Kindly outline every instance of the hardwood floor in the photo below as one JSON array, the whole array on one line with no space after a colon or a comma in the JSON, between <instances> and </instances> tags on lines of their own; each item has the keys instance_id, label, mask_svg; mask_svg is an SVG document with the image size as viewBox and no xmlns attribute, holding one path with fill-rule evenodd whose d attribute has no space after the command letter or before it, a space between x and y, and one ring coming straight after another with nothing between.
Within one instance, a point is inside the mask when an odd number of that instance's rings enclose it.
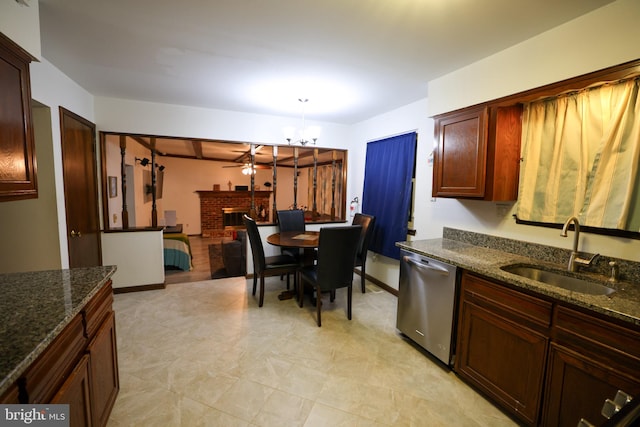
<instances>
[{"instance_id":1,"label":"hardwood floor","mask_svg":"<svg viewBox=\"0 0 640 427\"><path fill-rule=\"evenodd\" d=\"M194 282L211 279L211 275L208 248L210 244L217 242L220 238L205 238L195 235L189 237L192 254L192 271L170 270L165 270L165 283L170 284Z\"/></svg>"}]
</instances>

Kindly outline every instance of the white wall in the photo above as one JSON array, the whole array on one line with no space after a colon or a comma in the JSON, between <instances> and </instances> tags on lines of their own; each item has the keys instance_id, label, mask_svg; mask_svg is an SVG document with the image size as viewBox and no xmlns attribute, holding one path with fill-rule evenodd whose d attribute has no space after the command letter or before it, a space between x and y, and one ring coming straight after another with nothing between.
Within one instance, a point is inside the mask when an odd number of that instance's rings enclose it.
<instances>
[{"instance_id":1,"label":"white wall","mask_svg":"<svg viewBox=\"0 0 640 427\"><path fill-rule=\"evenodd\" d=\"M37 0L30 1L30 7L23 6L12 0L0 1L0 31L39 61L41 54L40 28L39 15L39 5Z\"/></svg>"},{"instance_id":2,"label":"white wall","mask_svg":"<svg viewBox=\"0 0 640 427\"><path fill-rule=\"evenodd\" d=\"M117 265L117 270L112 279L114 288L163 284L165 279L164 268L164 261L162 231L135 231L137 232L102 233L103 265Z\"/></svg>"},{"instance_id":3,"label":"white wall","mask_svg":"<svg viewBox=\"0 0 640 427\"><path fill-rule=\"evenodd\" d=\"M430 116L505 96L640 58L640 24L640 0L619 0L503 51L429 82Z\"/></svg>"},{"instance_id":4,"label":"white wall","mask_svg":"<svg viewBox=\"0 0 640 427\"><path fill-rule=\"evenodd\" d=\"M226 140L270 144L285 144L282 129L286 126L297 125L300 119L211 109L100 97L95 98L95 109L98 120L97 125L99 130L126 133L153 134L153 135ZM322 133L317 145L321 147L342 148L348 143L347 134L349 126L324 122L315 122L307 118L307 125L318 125L322 127Z\"/></svg>"}]
</instances>

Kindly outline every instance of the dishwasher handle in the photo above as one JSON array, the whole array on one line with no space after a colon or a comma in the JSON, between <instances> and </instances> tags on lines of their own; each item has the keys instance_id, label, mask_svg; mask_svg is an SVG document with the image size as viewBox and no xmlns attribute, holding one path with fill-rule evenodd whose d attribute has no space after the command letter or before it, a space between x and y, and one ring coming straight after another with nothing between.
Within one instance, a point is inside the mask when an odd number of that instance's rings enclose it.
<instances>
[{"instance_id":1,"label":"dishwasher handle","mask_svg":"<svg viewBox=\"0 0 640 427\"><path fill-rule=\"evenodd\" d=\"M444 276L449 276L449 271L445 268L435 265L428 264L426 263L420 262L408 256L404 256L403 261L410 265L414 265L419 268L429 269L435 271Z\"/></svg>"}]
</instances>

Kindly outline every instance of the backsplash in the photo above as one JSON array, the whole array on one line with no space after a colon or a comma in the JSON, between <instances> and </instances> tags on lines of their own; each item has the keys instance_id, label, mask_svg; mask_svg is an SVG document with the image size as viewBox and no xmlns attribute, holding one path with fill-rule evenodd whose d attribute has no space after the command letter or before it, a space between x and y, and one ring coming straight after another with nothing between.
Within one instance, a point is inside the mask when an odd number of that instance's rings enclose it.
<instances>
[{"instance_id":1,"label":"backsplash","mask_svg":"<svg viewBox=\"0 0 640 427\"><path fill-rule=\"evenodd\" d=\"M462 242L478 246L529 257L555 264L567 265L572 250L511 239L451 228L443 227L443 238ZM640 263L628 260L608 257L601 254L592 266L582 269L586 271L609 277L611 273L610 261L615 261L619 267L619 280L635 284L640 282Z\"/></svg>"}]
</instances>

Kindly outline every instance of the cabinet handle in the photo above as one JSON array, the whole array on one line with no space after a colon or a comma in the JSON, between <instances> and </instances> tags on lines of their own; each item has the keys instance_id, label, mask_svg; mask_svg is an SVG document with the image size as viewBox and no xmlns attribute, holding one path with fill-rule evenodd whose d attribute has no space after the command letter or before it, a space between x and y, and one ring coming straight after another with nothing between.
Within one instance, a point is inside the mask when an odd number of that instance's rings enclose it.
<instances>
[{"instance_id":1,"label":"cabinet handle","mask_svg":"<svg viewBox=\"0 0 640 427\"><path fill-rule=\"evenodd\" d=\"M423 268L436 271L441 274L447 276L449 275L449 271L446 269L439 266L428 264L414 260L407 256L406 255L403 259L407 264L411 264L416 266L420 268Z\"/></svg>"},{"instance_id":2,"label":"cabinet handle","mask_svg":"<svg viewBox=\"0 0 640 427\"><path fill-rule=\"evenodd\" d=\"M624 391L618 390L613 400L609 399L606 399L601 411L601 413L605 418L609 419L618 412L619 412L622 407L632 400L632 397Z\"/></svg>"}]
</instances>

